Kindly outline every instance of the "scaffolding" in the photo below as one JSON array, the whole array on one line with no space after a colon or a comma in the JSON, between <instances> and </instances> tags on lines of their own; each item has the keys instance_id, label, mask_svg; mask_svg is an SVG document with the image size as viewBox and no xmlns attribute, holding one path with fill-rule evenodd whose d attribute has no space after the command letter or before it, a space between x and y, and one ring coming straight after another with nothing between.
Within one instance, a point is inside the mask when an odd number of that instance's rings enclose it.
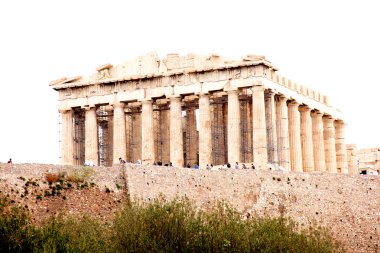
<instances>
[{"instance_id":1,"label":"scaffolding","mask_svg":"<svg viewBox=\"0 0 380 253\"><path fill-rule=\"evenodd\" d=\"M99 161L98 162L99 166L105 166L107 167L112 166L113 152L113 117L112 110L107 110L107 106L99 106L97 112L98 138Z\"/></svg>"},{"instance_id":2,"label":"scaffolding","mask_svg":"<svg viewBox=\"0 0 380 253\"><path fill-rule=\"evenodd\" d=\"M141 152L141 108L142 107L138 106L131 107L128 107L126 114L126 125L127 131L126 135L127 139L127 160L130 162L135 162L140 159L142 158L140 156Z\"/></svg>"},{"instance_id":3,"label":"scaffolding","mask_svg":"<svg viewBox=\"0 0 380 253\"><path fill-rule=\"evenodd\" d=\"M253 141L252 132L252 97L248 93L247 89L245 89L240 92L239 96L240 112L240 121L241 141L240 150L241 158L241 162L246 163L253 161L253 152L252 139Z\"/></svg>"},{"instance_id":4,"label":"scaffolding","mask_svg":"<svg viewBox=\"0 0 380 253\"><path fill-rule=\"evenodd\" d=\"M198 139L198 133L196 125L197 125L196 118L196 110L198 107L198 101L194 99L195 100L189 100L185 102L186 122L184 132L183 140L184 152L184 161L185 165L193 167L195 164L199 164Z\"/></svg>"},{"instance_id":5,"label":"scaffolding","mask_svg":"<svg viewBox=\"0 0 380 253\"><path fill-rule=\"evenodd\" d=\"M214 94L210 103L213 112L212 117L212 160L214 165L219 165L228 163L227 154L228 147L227 138L227 109L228 111L227 102L227 96L218 96Z\"/></svg>"},{"instance_id":6,"label":"scaffolding","mask_svg":"<svg viewBox=\"0 0 380 253\"><path fill-rule=\"evenodd\" d=\"M85 110L81 108L73 108L73 155L74 165L83 165L85 161Z\"/></svg>"},{"instance_id":7,"label":"scaffolding","mask_svg":"<svg viewBox=\"0 0 380 253\"><path fill-rule=\"evenodd\" d=\"M168 127L170 123L169 122L169 112L170 108L168 103L160 104L156 103L153 109L154 131L154 141L155 157L155 161L160 165L169 164L170 160L169 155L170 157L169 151L170 153L169 142L169 131Z\"/></svg>"}]
</instances>

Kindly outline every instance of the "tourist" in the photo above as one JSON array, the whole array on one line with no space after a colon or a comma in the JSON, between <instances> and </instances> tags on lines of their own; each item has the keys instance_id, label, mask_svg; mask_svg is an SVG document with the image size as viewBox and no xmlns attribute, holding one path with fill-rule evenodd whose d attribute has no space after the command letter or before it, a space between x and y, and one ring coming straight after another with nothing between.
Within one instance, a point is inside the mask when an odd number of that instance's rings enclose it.
<instances>
[{"instance_id":1,"label":"tourist","mask_svg":"<svg viewBox=\"0 0 380 253\"><path fill-rule=\"evenodd\" d=\"M206 168L208 170L210 170L211 169L209 165L207 163Z\"/></svg>"},{"instance_id":2,"label":"tourist","mask_svg":"<svg viewBox=\"0 0 380 253\"><path fill-rule=\"evenodd\" d=\"M246 165L243 163L242 165L242 169L247 169Z\"/></svg>"},{"instance_id":3,"label":"tourist","mask_svg":"<svg viewBox=\"0 0 380 253\"><path fill-rule=\"evenodd\" d=\"M227 168L231 168L231 167L230 163L227 163Z\"/></svg>"},{"instance_id":4,"label":"tourist","mask_svg":"<svg viewBox=\"0 0 380 253\"><path fill-rule=\"evenodd\" d=\"M251 163L251 168L254 169L255 169L255 166L252 164Z\"/></svg>"},{"instance_id":5,"label":"tourist","mask_svg":"<svg viewBox=\"0 0 380 253\"><path fill-rule=\"evenodd\" d=\"M12 164L12 158L10 158L7 163L10 164Z\"/></svg>"},{"instance_id":6,"label":"tourist","mask_svg":"<svg viewBox=\"0 0 380 253\"><path fill-rule=\"evenodd\" d=\"M125 163L125 159L124 161L120 156L119 161L120 165L123 165L124 166L126 162Z\"/></svg>"},{"instance_id":7,"label":"tourist","mask_svg":"<svg viewBox=\"0 0 380 253\"><path fill-rule=\"evenodd\" d=\"M239 166L237 161L235 164L235 169L239 169Z\"/></svg>"},{"instance_id":8,"label":"tourist","mask_svg":"<svg viewBox=\"0 0 380 253\"><path fill-rule=\"evenodd\" d=\"M194 166L194 169L199 169L199 167L196 163Z\"/></svg>"}]
</instances>

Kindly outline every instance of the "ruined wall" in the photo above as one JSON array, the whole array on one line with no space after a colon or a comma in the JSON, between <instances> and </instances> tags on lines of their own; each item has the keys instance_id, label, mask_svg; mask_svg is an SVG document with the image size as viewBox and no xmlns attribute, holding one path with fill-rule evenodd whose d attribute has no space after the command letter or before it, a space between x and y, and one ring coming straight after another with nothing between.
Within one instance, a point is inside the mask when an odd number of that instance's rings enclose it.
<instances>
[{"instance_id":1,"label":"ruined wall","mask_svg":"<svg viewBox=\"0 0 380 253\"><path fill-rule=\"evenodd\" d=\"M315 221L319 224L332 229L335 238L341 241L349 252L379 252L380 232L380 177L375 176L319 173L308 173L278 172L265 170L243 170L213 171L159 167L143 167L136 165L128 165L126 170L128 177L130 193L132 197L149 201L162 193L169 199L179 196L186 196L195 202L197 206L206 208L208 204L216 200L226 200L247 216L264 215L277 216L281 214L291 217L304 227ZM0 164L0 188L5 184L10 184L21 175L27 178L32 177L42 177L47 172L57 172L80 167L31 164L15 165ZM107 187L117 192L116 184L121 170L117 167L107 168L97 167L95 174L92 178L100 188Z\"/></svg>"},{"instance_id":2,"label":"ruined wall","mask_svg":"<svg viewBox=\"0 0 380 253\"><path fill-rule=\"evenodd\" d=\"M358 162L359 172L361 170L370 168L376 171L380 171L380 148L369 148L365 149L360 149L358 152Z\"/></svg>"}]
</instances>

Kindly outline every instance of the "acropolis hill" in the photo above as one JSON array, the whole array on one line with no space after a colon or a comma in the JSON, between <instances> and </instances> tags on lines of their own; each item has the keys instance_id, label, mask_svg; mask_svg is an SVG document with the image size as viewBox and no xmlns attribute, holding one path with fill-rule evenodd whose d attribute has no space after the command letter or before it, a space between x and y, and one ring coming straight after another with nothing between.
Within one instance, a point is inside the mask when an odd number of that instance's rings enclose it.
<instances>
[{"instance_id":1,"label":"acropolis hill","mask_svg":"<svg viewBox=\"0 0 380 253\"><path fill-rule=\"evenodd\" d=\"M238 60L228 60L216 54L206 56L169 54L164 59L160 59L155 52L116 66L106 64L97 68L96 73L88 77L79 76L59 79L50 83L51 87L59 92L59 109L62 116L62 146L61 150L62 164L71 165L90 164L109 166L119 163L119 157L133 163L139 161L145 164L163 163L181 167L199 165L201 169L211 164L216 165L242 163L253 164L258 167L269 166L288 171L306 172L357 173L354 152L347 152L345 143L344 120L340 112L329 104L327 96L290 80L277 74L277 68L263 56L255 55L248 55Z\"/></svg>"}]
</instances>

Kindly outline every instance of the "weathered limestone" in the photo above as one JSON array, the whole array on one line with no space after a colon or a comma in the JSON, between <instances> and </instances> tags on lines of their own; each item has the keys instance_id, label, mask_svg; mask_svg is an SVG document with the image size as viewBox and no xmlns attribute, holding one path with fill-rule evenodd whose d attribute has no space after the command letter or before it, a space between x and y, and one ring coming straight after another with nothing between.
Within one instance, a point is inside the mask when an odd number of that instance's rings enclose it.
<instances>
[{"instance_id":1,"label":"weathered limestone","mask_svg":"<svg viewBox=\"0 0 380 253\"><path fill-rule=\"evenodd\" d=\"M253 86L252 91L252 116L253 122L252 120L253 134L253 159L255 163L259 166L265 166L268 160L267 157L267 139L266 135L265 112L265 103L264 94L265 88L262 86Z\"/></svg>"},{"instance_id":2,"label":"weathered limestone","mask_svg":"<svg viewBox=\"0 0 380 253\"><path fill-rule=\"evenodd\" d=\"M238 96L238 92L236 90L228 91L228 121L227 119L228 125L227 129L228 147L228 162L232 164L240 161L240 145L241 141L240 124L240 109Z\"/></svg>"},{"instance_id":3,"label":"weathered limestone","mask_svg":"<svg viewBox=\"0 0 380 253\"><path fill-rule=\"evenodd\" d=\"M61 140L61 163L65 165L70 165L74 164L73 151L73 111L71 110L62 110L60 111L62 119Z\"/></svg>"},{"instance_id":4,"label":"weathered limestone","mask_svg":"<svg viewBox=\"0 0 380 253\"><path fill-rule=\"evenodd\" d=\"M276 125L278 144L278 155L279 165L286 170L290 170L290 157L289 136L288 132L289 130L288 113L287 102L287 98L283 96L276 96Z\"/></svg>"},{"instance_id":5,"label":"weathered limestone","mask_svg":"<svg viewBox=\"0 0 380 253\"><path fill-rule=\"evenodd\" d=\"M312 118L312 123L313 141L314 161L314 165L315 171L323 172L326 171L325 151L324 146L324 138L323 131L324 131L322 118L323 114L318 111L314 110L311 114Z\"/></svg>"},{"instance_id":6,"label":"weathered limestone","mask_svg":"<svg viewBox=\"0 0 380 253\"><path fill-rule=\"evenodd\" d=\"M153 123L153 109L152 100L145 100L143 101L142 102L142 121L141 119L142 137L142 162L145 164L153 164L154 162L155 155L154 154L154 144Z\"/></svg>"},{"instance_id":7,"label":"weathered limestone","mask_svg":"<svg viewBox=\"0 0 380 253\"><path fill-rule=\"evenodd\" d=\"M335 141L336 155L337 171L343 173L348 173L347 157L347 153L345 141L345 126L344 122L340 120L336 120L334 123L335 129Z\"/></svg>"},{"instance_id":8,"label":"weathered limestone","mask_svg":"<svg viewBox=\"0 0 380 253\"><path fill-rule=\"evenodd\" d=\"M336 155L335 142L335 133L334 120L332 117L328 116L323 116L324 134L324 144L325 152L326 168L327 172L333 173L337 173Z\"/></svg>"},{"instance_id":9,"label":"weathered limestone","mask_svg":"<svg viewBox=\"0 0 380 253\"><path fill-rule=\"evenodd\" d=\"M309 107L305 106L301 106L300 105L299 110L301 114L301 139L302 155L302 159L303 171L307 172L311 172L314 171L314 162L313 145L312 124L311 114L311 110Z\"/></svg>"},{"instance_id":10,"label":"weathered limestone","mask_svg":"<svg viewBox=\"0 0 380 253\"><path fill-rule=\"evenodd\" d=\"M114 110L113 113L113 164L118 164L119 162L119 158L121 158L125 160L127 156L126 143L126 122L124 108L124 104L120 103L117 103L113 105Z\"/></svg>"},{"instance_id":11,"label":"weathered limestone","mask_svg":"<svg viewBox=\"0 0 380 253\"><path fill-rule=\"evenodd\" d=\"M209 94L201 94L199 97L199 166L205 168L207 164L211 165L212 157L212 149L211 128L211 124L210 105Z\"/></svg>"},{"instance_id":12,"label":"weathered limestone","mask_svg":"<svg viewBox=\"0 0 380 253\"><path fill-rule=\"evenodd\" d=\"M93 164L98 165L99 160L98 149L98 129L97 124L96 107L86 107L85 118L85 161L95 163Z\"/></svg>"},{"instance_id":13,"label":"weathered limestone","mask_svg":"<svg viewBox=\"0 0 380 253\"><path fill-rule=\"evenodd\" d=\"M182 118L181 101L181 97L171 97L170 100L170 160L174 166L178 166L182 167L184 165L183 154L183 149L182 126Z\"/></svg>"},{"instance_id":14,"label":"weathered limestone","mask_svg":"<svg viewBox=\"0 0 380 253\"><path fill-rule=\"evenodd\" d=\"M292 171L300 172L304 171L302 169L302 158L300 128L300 113L298 109L299 105L296 101L292 101L288 104L289 126L289 130L290 162L291 166L290 166Z\"/></svg>"},{"instance_id":15,"label":"weathered limestone","mask_svg":"<svg viewBox=\"0 0 380 253\"><path fill-rule=\"evenodd\" d=\"M265 93L265 104L266 122L267 134L268 156L268 162L274 164L278 164L278 154L277 149L278 151L277 142L276 117L275 102L274 96L275 96L274 92L273 92L269 90Z\"/></svg>"},{"instance_id":16,"label":"weathered limestone","mask_svg":"<svg viewBox=\"0 0 380 253\"><path fill-rule=\"evenodd\" d=\"M132 157L131 162L136 162L142 158L142 115L141 113L137 113L132 116L132 138L131 149Z\"/></svg>"}]
</instances>

